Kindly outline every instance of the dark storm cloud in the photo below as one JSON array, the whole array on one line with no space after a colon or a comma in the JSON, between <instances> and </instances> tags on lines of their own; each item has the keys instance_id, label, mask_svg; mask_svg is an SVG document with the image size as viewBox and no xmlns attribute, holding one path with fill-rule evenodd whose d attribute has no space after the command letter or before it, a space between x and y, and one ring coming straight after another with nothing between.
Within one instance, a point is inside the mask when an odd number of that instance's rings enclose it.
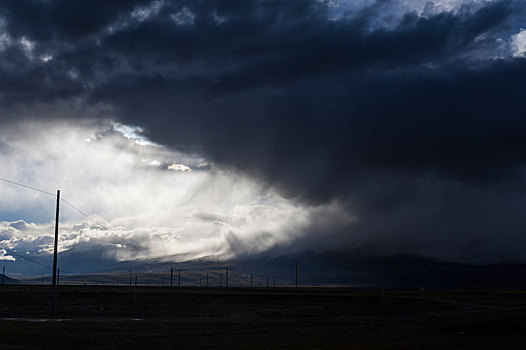
<instances>
[{"instance_id":1,"label":"dark storm cloud","mask_svg":"<svg viewBox=\"0 0 526 350\"><path fill-rule=\"evenodd\" d=\"M34 40L43 41L83 39L87 36L93 35L112 22L122 14L130 10L136 5L145 1L137 0L96 0L87 2L79 0L32 0L28 1L1 1L0 10L7 23L8 31L16 36L26 36Z\"/></svg>"},{"instance_id":2,"label":"dark storm cloud","mask_svg":"<svg viewBox=\"0 0 526 350\"><path fill-rule=\"evenodd\" d=\"M511 217L521 224L520 213L526 145L526 124L523 114L526 89L526 59L512 56L511 39L526 18L525 7L522 1L504 0L426 17L410 12L390 27L374 25L378 19L387 16L384 1L339 19L330 19L327 5L317 1L89 1L47 1L22 2L2 1L0 13L11 42L0 54L0 99L5 106L80 99L85 105L104 104L111 106L123 122L146 126L153 140L170 145L196 144L218 165L239 169L262 179L293 198L317 203L340 199L361 219L356 229L377 238L389 231L414 237L426 230L431 237L464 236L468 251L481 230L504 230L509 237L518 237L520 224L510 225L505 222ZM19 41L22 37L34 44L31 51ZM415 215L399 216L400 209ZM485 220L471 220L479 215Z\"/></svg>"}]
</instances>

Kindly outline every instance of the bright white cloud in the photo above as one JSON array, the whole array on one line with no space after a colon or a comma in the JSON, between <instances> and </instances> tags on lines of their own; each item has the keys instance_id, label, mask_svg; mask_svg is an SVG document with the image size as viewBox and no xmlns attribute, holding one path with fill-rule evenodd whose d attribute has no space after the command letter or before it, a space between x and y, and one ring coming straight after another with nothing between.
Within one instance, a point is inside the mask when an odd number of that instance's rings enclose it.
<instances>
[{"instance_id":1,"label":"bright white cloud","mask_svg":"<svg viewBox=\"0 0 526 350\"><path fill-rule=\"evenodd\" d=\"M133 140L140 145L156 145L149 140L145 135L144 137L144 132L143 128L136 126L125 125L119 124L115 124L113 127L114 130L119 132L128 139Z\"/></svg>"},{"instance_id":2,"label":"bright white cloud","mask_svg":"<svg viewBox=\"0 0 526 350\"><path fill-rule=\"evenodd\" d=\"M526 52L526 31L525 29L521 29L519 33L513 35L511 39L512 53L514 57L524 57Z\"/></svg>"},{"instance_id":3,"label":"bright white cloud","mask_svg":"<svg viewBox=\"0 0 526 350\"><path fill-rule=\"evenodd\" d=\"M52 60L53 58L53 56L51 55L44 55L39 58L44 62L48 62Z\"/></svg>"},{"instance_id":4,"label":"bright white cloud","mask_svg":"<svg viewBox=\"0 0 526 350\"><path fill-rule=\"evenodd\" d=\"M170 170L182 172L191 172L191 168L183 164L180 164L174 163L169 166L168 165L168 170Z\"/></svg>"},{"instance_id":5,"label":"bright white cloud","mask_svg":"<svg viewBox=\"0 0 526 350\"><path fill-rule=\"evenodd\" d=\"M144 257L136 250L128 248L120 237L152 256L187 254L194 257L219 254L226 256L264 251L277 246L285 246L311 229L320 216L333 217L332 223L345 223L348 218L337 203L310 207L285 199L257 182L242 175L211 167L209 162L200 155L181 152L145 142L138 143L134 135L141 134L140 129L132 126L116 126L111 122L84 122L76 125L56 123L46 124L42 122L13 125L0 130L0 149L1 177L12 179L54 193L55 189L61 188L61 196L101 223L111 228L111 232L90 221L68 206L62 203L60 246L62 251L82 246L105 247L106 255L116 260L123 260ZM0 223L0 245L18 252L51 253L55 198L0 182L0 214L11 219ZM201 171L188 172L192 167Z\"/></svg>"},{"instance_id":6,"label":"bright white cloud","mask_svg":"<svg viewBox=\"0 0 526 350\"><path fill-rule=\"evenodd\" d=\"M9 254L6 250L2 249L0 249L0 260L7 261L15 261L15 258Z\"/></svg>"}]
</instances>

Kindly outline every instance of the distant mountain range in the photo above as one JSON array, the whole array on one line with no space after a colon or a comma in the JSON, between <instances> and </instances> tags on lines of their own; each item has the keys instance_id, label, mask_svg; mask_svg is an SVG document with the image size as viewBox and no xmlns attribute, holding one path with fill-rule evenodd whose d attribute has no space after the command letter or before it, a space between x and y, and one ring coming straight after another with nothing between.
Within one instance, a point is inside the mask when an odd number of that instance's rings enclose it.
<instances>
[{"instance_id":1,"label":"distant mountain range","mask_svg":"<svg viewBox=\"0 0 526 350\"><path fill-rule=\"evenodd\" d=\"M278 254L272 252L226 260L224 256L209 256L198 259L189 259L183 255L166 256L161 258L115 262L110 260L100 252L90 250L77 252L65 252L59 255L59 266L61 270L61 280L65 283L130 283L130 268L134 279L136 274L139 284L161 284L165 285L170 283L170 268L174 269L173 282L176 286L179 282L179 270L181 270L181 285L193 286L206 285L207 277L210 286L217 286L226 284L226 267L229 268L229 286L250 286L251 273L253 286L295 286L296 260L298 264L298 285L303 286L367 286L401 288L449 289L526 289L526 263L478 265L449 262L412 254L376 255L368 255L358 251L347 250L319 252L307 251L291 254ZM41 283L41 275L34 274L34 278L26 281ZM44 281L48 281L49 270ZM78 258L79 253L84 259Z\"/></svg>"},{"instance_id":2,"label":"distant mountain range","mask_svg":"<svg viewBox=\"0 0 526 350\"><path fill-rule=\"evenodd\" d=\"M305 286L379 286L399 288L460 289L526 289L526 264L508 264L476 265L447 262L412 254L400 254L376 256L357 254L346 251L334 251L320 252L306 251L300 253L276 256L261 254L257 256L245 257L224 261L221 257L213 256L176 263L182 257L176 256L150 260L121 262L112 269L101 271L107 273L125 272L130 268L138 274L150 273L152 281L156 280L154 276L163 276L167 280L170 267L174 267L176 274L181 268L186 283L197 284L199 279L203 280L207 274L217 284L221 274L225 278L227 265L229 269L229 277L232 285L249 286L251 273L255 286L266 286L268 276L269 284L286 285L291 286L295 284L295 266L298 261L298 284Z\"/></svg>"}]
</instances>

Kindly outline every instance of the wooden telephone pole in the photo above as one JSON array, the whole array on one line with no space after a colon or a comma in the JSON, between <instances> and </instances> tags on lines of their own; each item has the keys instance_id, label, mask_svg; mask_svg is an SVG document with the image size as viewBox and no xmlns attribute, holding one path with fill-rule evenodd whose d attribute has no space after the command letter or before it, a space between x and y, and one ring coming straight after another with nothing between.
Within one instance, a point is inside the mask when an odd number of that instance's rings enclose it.
<instances>
[{"instance_id":1,"label":"wooden telephone pole","mask_svg":"<svg viewBox=\"0 0 526 350\"><path fill-rule=\"evenodd\" d=\"M57 261L58 239L59 215L60 194L60 190L57 190L56 214L55 228L54 247L53 265L52 282L52 307L51 311L52 315L55 315L56 307L56 295L57 273Z\"/></svg>"}]
</instances>

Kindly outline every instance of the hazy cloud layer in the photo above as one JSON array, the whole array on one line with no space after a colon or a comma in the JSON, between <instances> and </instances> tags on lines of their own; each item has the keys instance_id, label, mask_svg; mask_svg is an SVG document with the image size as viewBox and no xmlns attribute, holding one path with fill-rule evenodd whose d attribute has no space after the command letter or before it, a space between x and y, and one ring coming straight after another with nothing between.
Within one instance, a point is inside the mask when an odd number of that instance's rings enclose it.
<instances>
[{"instance_id":1,"label":"hazy cloud layer","mask_svg":"<svg viewBox=\"0 0 526 350\"><path fill-rule=\"evenodd\" d=\"M341 205L352 220L330 230L303 226L301 243L308 247L329 240L349 246L365 246L373 250L419 252L449 259L477 261L525 259L517 247L521 245L526 127L523 116L526 70L524 25L526 6L519 0L470 1L466 0L436 1L407 0L387 1L94 1L89 4L65 1L0 2L0 100L3 119L36 118L108 117L127 125L138 125L153 142L199 153L203 159L192 166L177 159L163 159L165 169L182 170L212 163L232 174L240 173L305 207ZM235 236L226 236L233 246L243 246Z\"/></svg>"},{"instance_id":2,"label":"hazy cloud layer","mask_svg":"<svg viewBox=\"0 0 526 350\"><path fill-rule=\"evenodd\" d=\"M225 258L243 254L259 253L271 249L283 250L294 240L299 239L314 227L328 231L337 229L351 220L337 202L314 206L309 206L285 199L270 189L248 178L208 164L198 154L173 150L154 144L142 136L137 128L105 122L85 122L77 126L63 122L36 122L13 125L0 131L0 139L8 150L0 155L0 162L6 169L2 175L16 181L30 184L52 194L60 187L62 196L67 202L61 202L61 216L59 250L71 255L79 250L78 260L82 260L82 256L97 253L108 262L182 254L189 258L220 254ZM31 258L52 254L55 201L54 196L19 187L0 181L0 210L3 218L14 218L0 223L0 246L9 250L0 257L5 260L29 253ZM63 270L74 269L66 264L62 264ZM90 216L85 218L75 207Z\"/></svg>"}]
</instances>

